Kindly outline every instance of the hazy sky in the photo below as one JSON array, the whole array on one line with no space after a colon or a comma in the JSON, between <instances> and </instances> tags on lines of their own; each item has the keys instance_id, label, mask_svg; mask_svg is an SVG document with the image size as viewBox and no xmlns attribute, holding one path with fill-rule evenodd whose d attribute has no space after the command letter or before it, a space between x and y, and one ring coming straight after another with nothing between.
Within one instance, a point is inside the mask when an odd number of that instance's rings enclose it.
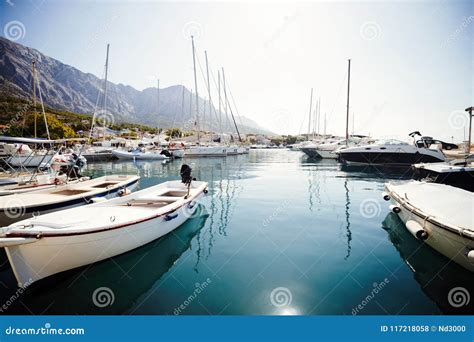
<instances>
[{"instance_id":1,"label":"hazy sky","mask_svg":"<svg viewBox=\"0 0 474 342\"><path fill-rule=\"evenodd\" d=\"M449 140L462 140L467 117L463 109L474 104L474 10L472 1L429 1L419 2L383 1L369 2L365 1L280 3L266 2L165 2L93 1L5 0L0 6L2 35L12 37L19 43L35 48L54 58L100 77L103 71L106 42L111 44L109 78L113 82L127 84L139 89L156 85L157 76L163 86L181 84L194 89L190 35L197 35L196 47L200 61L204 64L204 50L208 50L210 66L217 78L217 68L223 66L240 113L279 133L307 132L310 88L314 88L315 99L320 97L322 118L327 113L327 132L343 134L345 126L347 59L352 58L351 87L351 111L355 116L355 133L404 137L413 130ZM200 77L200 94L205 94L203 81ZM14 24L21 29L19 34L11 29Z\"/></svg>"}]
</instances>

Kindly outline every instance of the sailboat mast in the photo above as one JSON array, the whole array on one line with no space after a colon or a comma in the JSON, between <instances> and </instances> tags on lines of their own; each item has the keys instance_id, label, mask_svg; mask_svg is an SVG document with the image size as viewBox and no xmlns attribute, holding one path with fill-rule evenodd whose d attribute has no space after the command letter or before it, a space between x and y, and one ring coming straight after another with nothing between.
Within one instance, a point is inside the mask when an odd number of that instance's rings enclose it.
<instances>
[{"instance_id":1,"label":"sailboat mast","mask_svg":"<svg viewBox=\"0 0 474 342\"><path fill-rule=\"evenodd\" d=\"M211 95L210 80L209 73L208 60L207 51L205 51L206 70L207 76L207 85L208 91L209 109L209 122L211 122L211 113L212 109L211 106L212 102Z\"/></svg>"},{"instance_id":2,"label":"sailboat mast","mask_svg":"<svg viewBox=\"0 0 474 342\"><path fill-rule=\"evenodd\" d=\"M226 88L225 77L224 70L222 67L223 88L224 94L224 105L225 117L226 123L228 119L227 104L227 97Z\"/></svg>"},{"instance_id":3,"label":"sailboat mast","mask_svg":"<svg viewBox=\"0 0 474 342\"><path fill-rule=\"evenodd\" d=\"M197 79L196 68L195 53L194 38L195 37L191 36L192 44L193 61L194 77L195 88L196 108L196 116L197 136L197 141L199 144L200 140L200 135L199 116L198 96Z\"/></svg>"},{"instance_id":4,"label":"sailboat mast","mask_svg":"<svg viewBox=\"0 0 474 342\"><path fill-rule=\"evenodd\" d=\"M34 137L37 138L37 121L36 102L36 69L35 65L36 61L34 60L33 59L32 66L32 70L33 90L33 100L34 120Z\"/></svg>"},{"instance_id":5,"label":"sailboat mast","mask_svg":"<svg viewBox=\"0 0 474 342\"><path fill-rule=\"evenodd\" d=\"M221 83L220 70L218 70L218 97L219 105L218 103L219 115L219 128L221 136L222 136L222 121L221 104Z\"/></svg>"},{"instance_id":6,"label":"sailboat mast","mask_svg":"<svg viewBox=\"0 0 474 342\"><path fill-rule=\"evenodd\" d=\"M107 44L106 54L105 73L104 92L104 107L103 105L104 116L107 106L107 88L108 72L108 68L109 52L109 48L110 44ZM105 142L105 136L106 130L105 132L106 127L106 123L104 119L103 120L103 139Z\"/></svg>"},{"instance_id":7,"label":"sailboat mast","mask_svg":"<svg viewBox=\"0 0 474 342\"><path fill-rule=\"evenodd\" d=\"M230 103L228 101L226 89L225 79L224 68L222 68L223 77L224 83L224 92L226 104L226 110L228 104L230 112L233 122L234 126L236 130L239 140L239 142L242 142L242 139L237 125L235 119Z\"/></svg>"},{"instance_id":8,"label":"sailboat mast","mask_svg":"<svg viewBox=\"0 0 474 342\"><path fill-rule=\"evenodd\" d=\"M318 108L317 125L317 131L318 135L320 135L321 127L320 128L321 114L321 110L320 112L321 106L321 99L319 96L318 103Z\"/></svg>"},{"instance_id":9,"label":"sailboat mast","mask_svg":"<svg viewBox=\"0 0 474 342\"><path fill-rule=\"evenodd\" d=\"M349 119L350 101L350 75L351 65L351 61L352 60L348 59L348 75L347 94L347 103L346 122L346 140L350 139L349 138Z\"/></svg>"},{"instance_id":10,"label":"sailboat mast","mask_svg":"<svg viewBox=\"0 0 474 342\"><path fill-rule=\"evenodd\" d=\"M313 92L313 88L311 88L310 103L309 114L308 129L308 133L307 140L309 141L310 132L311 126L312 103Z\"/></svg>"}]
</instances>

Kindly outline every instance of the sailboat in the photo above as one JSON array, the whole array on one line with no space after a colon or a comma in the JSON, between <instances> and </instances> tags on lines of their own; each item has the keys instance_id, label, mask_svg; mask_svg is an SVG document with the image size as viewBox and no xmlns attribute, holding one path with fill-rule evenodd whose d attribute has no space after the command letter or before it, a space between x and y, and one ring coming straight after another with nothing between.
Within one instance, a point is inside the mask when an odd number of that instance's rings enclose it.
<instances>
[{"instance_id":1,"label":"sailboat","mask_svg":"<svg viewBox=\"0 0 474 342\"><path fill-rule=\"evenodd\" d=\"M196 60L195 51L194 38L195 37L191 36L192 46L193 64L194 74L195 92L196 114L197 136L197 144L185 150L185 157L219 157L227 155L227 150L225 147L218 145L201 145L200 138L199 113L199 100L197 79L196 66Z\"/></svg>"},{"instance_id":2,"label":"sailboat","mask_svg":"<svg viewBox=\"0 0 474 342\"><path fill-rule=\"evenodd\" d=\"M346 124L346 133L344 139L337 139L325 142L321 144L317 144L304 147L300 149L310 157L314 158L333 159L338 159L339 157L336 151L340 151L350 146L354 146L365 140L349 135L349 126L350 82L351 61L349 58L348 63L348 81L347 85ZM318 115L320 115L320 105L318 102Z\"/></svg>"}]
</instances>

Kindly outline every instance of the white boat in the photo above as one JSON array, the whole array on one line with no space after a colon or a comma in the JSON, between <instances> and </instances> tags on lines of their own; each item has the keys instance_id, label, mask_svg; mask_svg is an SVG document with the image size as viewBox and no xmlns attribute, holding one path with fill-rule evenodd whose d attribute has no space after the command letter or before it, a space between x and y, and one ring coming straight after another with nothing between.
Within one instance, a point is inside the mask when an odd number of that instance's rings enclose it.
<instances>
[{"instance_id":1,"label":"white boat","mask_svg":"<svg viewBox=\"0 0 474 342\"><path fill-rule=\"evenodd\" d=\"M318 144L314 143L308 144L299 148L303 152L310 158L337 159L338 155L334 152L340 148L348 145L344 138L339 140L329 140L323 143ZM353 145L356 143L350 140L349 145Z\"/></svg>"},{"instance_id":2,"label":"white boat","mask_svg":"<svg viewBox=\"0 0 474 342\"><path fill-rule=\"evenodd\" d=\"M445 161L445 157L441 150L428 148L424 147L420 147L416 144L410 144L394 139L389 139L385 140L381 140L369 145L360 145L336 151L344 163L352 164L382 165L393 166L409 166L417 163L436 162L440 162Z\"/></svg>"},{"instance_id":3,"label":"white boat","mask_svg":"<svg viewBox=\"0 0 474 342\"><path fill-rule=\"evenodd\" d=\"M247 146L242 146L244 145L238 147L238 154L248 154L249 152L249 147Z\"/></svg>"},{"instance_id":4,"label":"white boat","mask_svg":"<svg viewBox=\"0 0 474 342\"><path fill-rule=\"evenodd\" d=\"M17 150L17 153L7 158L6 162L10 165L16 167L22 167L35 168L43 164L53 164L55 158L58 158L58 154L53 151L32 151L27 145L23 145L21 150Z\"/></svg>"},{"instance_id":5,"label":"white boat","mask_svg":"<svg viewBox=\"0 0 474 342\"><path fill-rule=\"evenodd\" d=\"M474 272L474 193L444 184L431 183L415 181L410 181L402 184L387 183L384 199L392 202L391 209L405 224L409 232L418 239L423 241L431 247L468 270Z\"/></svg>"},{"instance_id":6,"label":"white boat","mask_svg":"<svg viewBox=\"0 0 474 342\"><path fill-rule=\"evenodd\" d=\"M81 207L61 211L18 222L0 230L0 247L4 247L19 286L36 281L57 273L89 264L121 254L146 244L174 230L188 219L198 207L198 201L207 190L207 183L192 181L189 188L180 181L169 181L125 196Z\"/></svg>"},{"instance_id":7,"label":"white boat","mask_svg":"<svg viewBox=\"0 0 474 342\"><path fill-rule=\"evenodd\" d=\"M129 175L110 175L88 180L84 180L72 184L58 185L54 187L29 193L23 193L0 197L0 222L4 224L13 222L30 217L40 215L52 211L85 204L89 204L99 198L107 196L113 196L120 192L127 192L125 189L135 186L139 180L139 176Z\"/></svg>"},{"instance_id":8,"label":"white boat","mask_svg":"<svg viewBox=\"0 0 474 342\"><path fill-rule=\"evenodd\" d=\"M15 184L4 185L0 185L0 196L4 196L8 195L33 192L56 187L61 184L72 183L80 181L79 179L68 179L68 176L65 174L60 175L51 173L43 174L33 175L26 179L22 182L21 181ZM81 180L88 180L88 177L82 177Z\"/></svg>"},{"instance_id":9,"label":"white boat","mask_svg":"<svg viewBox=\"0 0 474 342\"><path fill-rule=\"evenodd\" d=\"M229 145L231 146L227 146L226 154L229 155L238 155L239 153L239 147L236 145Z\"/></svg>"},{"instance_id":10,"label":"white boat","mask_svg":"<svg viewBox=\"0 0 474 342\"><path fill-rule=\"evenodd\" d=\"M190 147L185 150L185 157L219 157L226 156L227 154L227 149L225 146L221 146L215 145L217 146L194 146Z\"/></svg>"},{"instance_id":11,"label":"white boat","mask_svg":"<svg viewBox=\"0 0 474 342\"><path fill-rule=\"evenodd\" d=\"M416 164L412 166L415 173L415 179L429 181L437 183L445 184L461 188L473 192L474 190L474 155L471 155L464 159L456 159L448 162L430 163L424 163Z\"/></svg>"},{"instance_id":12,"label":"white boat","mask_svg":"<svg viewBox=\"0 0 474 342\"><path fill-rule=\"evenodd\" d=\"M166 156L160 152L156 151L142 151L138 149L131 151L117 150L113 150L112 153L115 157L119 159L146 160L161 160L168 159L170 158Z\"/></svg>"}]
</instances>

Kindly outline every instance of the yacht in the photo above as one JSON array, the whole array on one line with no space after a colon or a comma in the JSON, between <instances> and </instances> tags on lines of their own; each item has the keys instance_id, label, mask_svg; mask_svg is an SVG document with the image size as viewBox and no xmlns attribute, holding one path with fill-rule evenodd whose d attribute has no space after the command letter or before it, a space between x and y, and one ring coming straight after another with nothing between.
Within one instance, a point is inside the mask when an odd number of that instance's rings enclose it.
<instances>
[{"instance_id":1,"label":"yacht","mask_svg":"<svg viewBox=\"0 0 474 342\"><path fill-rule=\"evenodd\" d=\"M415 144L411 144L395 139L388 139L386 140L379 140L372 144L347 148L336 151L342 161L349 164L381 165L398 166L403 166L412 165L418 163L444 162L446 158L440 149L424 147L419 147L418 140Z\"/></svg>"}]
</instances>

